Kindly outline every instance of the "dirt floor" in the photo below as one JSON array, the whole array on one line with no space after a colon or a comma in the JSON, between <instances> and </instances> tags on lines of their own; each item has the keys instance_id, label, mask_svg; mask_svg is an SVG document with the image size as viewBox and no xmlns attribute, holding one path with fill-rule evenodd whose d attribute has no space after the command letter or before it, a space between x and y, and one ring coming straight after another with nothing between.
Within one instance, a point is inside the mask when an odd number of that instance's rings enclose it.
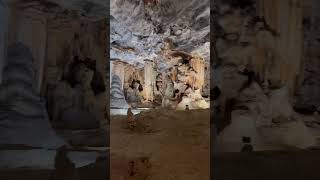
<instances>
[{"instance_id":1,"label":"dirt floor","mask_svg":"<svg viewBox=\"0 0 320 180\"><path fill-rule=\"evenodd\" d=\"M218 153L211 157L213 166L211 167L212 171L212 180L320 180L320 175L318 165L317 165L320 160L320 150L306 150L304 151L266 151L262 152L240 153Z\"/></svg>"},{"instance_id":2,"label":"dirt floor","mask_svg":"<svg viewBox=\"0 0 320 180\"><path fill-rule=\"evenodd\" d=\"M194 180L198 179L205 180L209 180L210 176L210 114L209 110L178 111L160 109L139 113L135 118L142 124L147 126L136 130L125 129L124 127L126 116L112 116L110 129L111 147L111 180L123 180L127 179L134 180Z\"/></svg>"}]
</instances>

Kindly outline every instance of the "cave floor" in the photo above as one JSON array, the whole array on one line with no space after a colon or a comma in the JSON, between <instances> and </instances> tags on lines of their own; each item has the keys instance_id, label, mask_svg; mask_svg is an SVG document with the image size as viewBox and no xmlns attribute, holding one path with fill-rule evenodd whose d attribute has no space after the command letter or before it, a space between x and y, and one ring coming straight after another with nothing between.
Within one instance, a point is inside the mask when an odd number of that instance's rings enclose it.
<instances>
[{"instance_id":1,"label":"cave floor","mask_svg":"<svg viewBox=\"0 0 320 180\"><path fill-rule=\"evenodd\" d=\"M205 180L210 178L210 114L209 110L178 111L160 109L150 110L144 118L151 118L151 128L155 130L151 133L140 133L131 131L123 128L122 124L125 122L126 116L112 116L110 128L111 150L111 180L120 180L128 174L128 162L139 157L148 157L152 168L147 170L148 180L193 180L198 179ZM129 179L146 179L139 177L129 177ZM137 171L145 171L143 169L139 170ZM147 172L139 172L142 174Z\"/></svg>"},{"instance_id":2,"label":"cave floor","mask_svg":"<svg viewBox=\"0 0 320 180\"><path fill-rule=\"evenodd\" d=\"M304 179L309 180L320 180L320 174L318 170L317 162L320 162L320 150L305 150L303 151L266 151L246 153L218 153L211 157L212 163L211 170L213 178L211 179L224 180L292 180L300 180Z\"/></svg>"},{"instance_id":3,"label":"cave floor","mask_svg":"<svg viewBox=\"0 0 320 180\"><path fill-rule=\"evenodd\" d=\"M0 169L0 179L3 180L22 180L20 179L27 180L50 180L54 179L52 178L54 171L49 169L25 168L19 168L17 169ZM109 179L109 157L108 157L102 161L83 167L75 169L75 173L77 174L77 178L71 178L67 176L67 177L63 179L58 179L61 180L105 180Z\"/></svg>"}]
</instances>

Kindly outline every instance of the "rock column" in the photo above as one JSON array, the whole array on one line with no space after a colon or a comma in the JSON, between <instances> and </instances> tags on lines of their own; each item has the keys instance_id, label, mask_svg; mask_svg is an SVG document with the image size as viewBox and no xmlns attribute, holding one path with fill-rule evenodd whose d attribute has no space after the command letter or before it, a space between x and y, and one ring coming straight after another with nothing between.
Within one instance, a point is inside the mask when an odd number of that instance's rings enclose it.
<instances>
[{"instance_id":1,"label":"rock column","mask_svg":"<svg viewBox=\"0 0 320 180\"><path fill-rule=\"evenodd\" d=\"M154 99L154 88L156 80L156 73L154 67L155 66L153 61L149 60L145 60L144 75L145 84L144 85L144 92L145 97L144 97L146 101L153 101Z\"/></svg>"}]
</instances>

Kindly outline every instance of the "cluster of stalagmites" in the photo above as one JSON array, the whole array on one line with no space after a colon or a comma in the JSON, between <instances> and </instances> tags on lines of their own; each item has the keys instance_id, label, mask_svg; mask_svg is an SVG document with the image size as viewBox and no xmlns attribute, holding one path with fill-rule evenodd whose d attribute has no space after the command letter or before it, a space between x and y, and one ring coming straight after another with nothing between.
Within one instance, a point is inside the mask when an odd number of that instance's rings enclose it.
<instances>
[{"instance_id":1,"label":"cluster of stalagmites","mask_svg":"<svg viewBox=\"0 0 320 180\"><path fill-rule=\"evenodd\" d=\"M214 35L216 40L214 43L215 54L213 74L213 78L214 84L211 86L213 94L215 115L214 122L218 133L217 140L217 146L222 151L240 151L243 145L242 141L243 137L250 137L254 150L281 149L289 147L302 148L309 148L317 145L315 134L311 133L310 129L306 125L305 121L317 121L315 117L309 116L304 116L295 112L292 106L297 73L300 71L298 66L299 62L294 61L289 65L285 58L289 58L285 52L281 52L282 45L288 42L284 34L280 34L276 31L285 29L285 25L278 27L273 27L273 21L283 21L284 19L276 16L263 18L258 16L255 1L251 1L251 3L239 4L220 3L220 0L214 10L214 17L216 21ZM268 7L268 2L260 1L256 1L260 3L265 3L263 7ZM294 6L292 11L298 11L296 6ZM297 19L289 19L289 21L299 20L299 16ZM296 50L297 56L299 56L298 50ZM293 30L293 34L298 32ZM295 46L290 47L294 50Z\"/></svg>"},{"instance_id":2,"label":"cluster of stalagmites","mask_svg":"<svg viewBox=\"0 0 320 180\"><path fill-rule=\"evenodd\" d=\"M1 113L0 122L0 144L13 145L23 145L33 147L39 147L56 148L64 144L64 143L55 133L51 127L48 116L44 100L42 99L37 91L35 80L37 72L34 67L30 50L25 46L20 43L9 47L7 62L3 72L3 81L0 87L0 93Z\"/></svg>"}]
</instances>

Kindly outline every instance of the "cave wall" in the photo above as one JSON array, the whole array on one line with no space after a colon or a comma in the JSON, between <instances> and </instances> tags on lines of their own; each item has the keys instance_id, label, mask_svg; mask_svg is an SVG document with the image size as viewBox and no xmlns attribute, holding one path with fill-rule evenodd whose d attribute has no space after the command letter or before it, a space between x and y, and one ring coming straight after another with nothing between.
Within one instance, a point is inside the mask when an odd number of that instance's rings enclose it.
<instances>
[{"instance_id":1,"label":"cave wall","mask_svg":"<svg viewBox=\"0 0 320 180\"><path fill-rule=\"evenodd\" d=\"M10 22L9 29L9 44L13 44L15 42L21 42L31 48L33 56L33 60L36 65L37 73L37 86L38 92L40 92L43 75L45 56L46 52L47 36L47 20L45 16L42 12L32 8L21 9L16 7L10 7L9 22Z\"/></svg>"},{"instance_id":2,"label":"cave wall","mask_svg":"<svg viewBox=\"0 0 320 180\"><path fill-rule=\"evenodd\" d=\"M70 20L66 22L62 19L54 19L49 21L48 32L48 42L47 44L48 48L47 59L45 68L46 70L44 75L46 79L42 88L46 94L50 94L51 89L57 87L63 78L70 73L70 68L72 68L74 61L74 57L78 56L81 61L85 61L85 63L94 62L93 67L89 67L93 65L85 65L100 77L99 78L97 83L103 86L107 85L106 76L106 66L105 62L106 40L105 36L106 32L105 20L96 21L80 20ZM105 87L98 91L91 85L84 95L84 101L87 102L86 109L95 114L100 120L104 119L104 113L106 109L107 92ZM88 76L88 80L90 81L90 77ZM92 78L91 82L95 80Z\"/></svg>"},{"instance_id":3,"label":"cave wall","mask_svg":"<svg viewBox=\"0 0 320 180\"><path fill-rule=\"evenodd\" d=\"M314 0L285 0L281 1L273 0L256 0L253 7L246 7L242 8L236 5L231 5L221 1L217 1L218 7L214 12L214 21L216 22L214 35L216 39L214 43L214 49L217 57L212 61L216 64L233 64L240 68L251 69L255 74L260 83L271 88L276 88L285 86L289 89L290 101L299 112L314 112L320 105L319 86L319 55L318 51L319 47L318 35L319 25L319 2Z\"/></svg>"},{"instance_id":4,"label":"cave wall","mask_svg":"<svg viewBox=\"0 0 320 180\"><path fill-rule=\"evenodd\" d=\"M317 83L318 59L316 51L318 50L317 35L309 32L316 32L316 19L311 9L318 9L311 5L306 9L306 5L312 1L292 0L283 0L227 1L217 0L217 4L213 10L214 26L214 55L212 71L212 79L214 84L212 88L213 96L214 125L218 132L217 145L221 151L240 151L242 146L241 137L251 137L254 150L259 151L264 149L264 141L274 144L279 148L289 145L293 147L306 148L316 145L316 138L310 130L307 118L317 118L316 108L315 103L319 92ZM290 138L294 136L302 138ZM314 105L311 109L309 105ZM306 112L310 114L302 114Z\"/></svg>"},{"instance_id":5,"label":"cave wall","mask_svg":"<svg viewBox=\"0 0 320 180\"><path fill-rule=\"evenodd\" d=\"M302 25L303 17L303 10L302 1L296 0L285 0L281 1L271 0L272 1L257 0L243 7L241 4L229 4L226 2L218 2L219 6L215 11L216 15L215 31L216 40L214 43L215 49L218 57L213 61L217 64L229 65L232 64L238 67L240 71L246 70L253 71L257 80L261 83L274 88L278 87L287 86L289 90L292 101L296 86L302 76L301 72L303 53L303 29Z\"/></svg>"},{"instance_id":6,"label":"cave wall","mask_svg":"<svg viewBox=\"0 0 320 180\"><path fill-rule=\"evenodd\" d=\"M146 70L145 67L138 67L134 65L130 64L119 59L116 59L111 61L110 66L112 67L111 71L111 75L113 76L117 76L120 80L115 79L120 82L120 87L119 91L124 94L125 100L129 103L136 103L141 102L142 98L145 98L146 91L145 86L145 74ZM113 79L111 82L111 87L113 83ZM121 106L117 108L123 108Z\"/></svg>"},{"instance_id":7,"label":"cave wall","mask_svg":"<svg viewBox=\"0 0 320 180\"><path fill-rule=\"evenodd\" d=\"M309 0L305 2L304 9L304 21L303 25L304 37L304 44L303 61L301 71L303 75L300 79L300 81L296 90L296 97L295 108L301 112L306 113L311 113L319 109L320 105L320 93L319 95L320 87L319 71L320 69L319 53L320 43L319 39L320 19L320 15L319 11L320 7L319 1L313 0Z\"/></svg>"},{"instance_id":8,"label":"cave wall","mask_svg":"<svg viewBox=\"0 0 320 180\"><path fill-rule=\"evenodd\" d=\"M281 83L288 86L292 97L295 89L296 81L301 71L302 56L303 50L303 29L302 25L303 17L303 1L299 0L284 0L280 1L274 0L260 0L256 3L258 3L258 9L257 9L259 16L264 17L266 23L269 27L275 34L275 39L270 45L272 46L267 49L271 49L274 63L273 69L275 70L270 72L269 76L278 75L274 78L281 80ZM259 43L260 44L264 43L265 45L264 39L261 39Z\"/></svg>"},{"instance_id":9,"label":"cave wall","mask_svg":"<svg viewBox=\"0 0 320 180\"><path fill-rule=\"evenodd\" d=\"M127 87L131 86L133 80L139 80L141 84L144 84L144 72L143 68L139 68L134 66L135 65L127 64L125 67L125 71L124 84L125 88L129 88Z\"/></svg>"},{"instance_id":10,"label":"cave wall","mask_svg":"<svg viewBox=\"0 0 320 180\"><path fill-rule=\"evenodd\" d=\"M0 3L0 84L2 81L2 71L4 67L5 63L6 49L7 38L8 26L8 22L7 20L8 16L8 12L7 5L1 0Z\"/></svg>"},{"instance_id":11,"label":"cave wall","mask_svg":"<svg viewBox=\"0 0 320 180\"><path fill-rule=\"evenodd\" d=\"M37 92L47 99L47 106L51 119L61 118L55 115L57 110L54 104L61 100L59 111L62 112L67 108L84 108L83 111L87 111L93 114L100 122L104 122L107 103L106 78L106 71L105 54L107 46L107 26L106 19L102 18L98 19L90 19L79 16L76 11L67 10L55 4L53 8L47 7L39 2L29 4L9 3L8 25L8 46L17 42L21 42L31 49L36 71ZM62 97L57 97L57 93L64 97L70 97L77 93L72 84L65 85L66 81L70 80L71 76L77 80L81 85L83 95L78 94L78 99L83 99L83 105L79 104L78 100L63 99ZM78 57L79 62L75 62L75 57ZM84 69L90 69L89 73Z\"/></svg>"},{"instance_id":12,"label":"cave wall","mask_svg":"<svg viewBox=\"0 0 320 180\"><path fill-rule=\"evenodd\" d=\"M96 61L96 68L101 74L105 74L106 68L105 60L106 42L104 42L106 34L105 20L101 20L96 22L87 21L83 20L63 22L63 19L55 19L49 21L48 31L47 56L46 68L51 69L57 68L61 71L67 71L67 67L72 61L74 56L78 56L82 60L89 58ZM50 77L49 70L46 76ZM103 76L104 81L106 81L106 76Z\"/></svg>"},{"instance_id":13,"label":"cave wall","mask_svg":"<svg viewBox=\"0 0 320 180\"><path fill-rule=\"evenodd\" d=\"M121 86L121 90L125 89L124 88L125 72L125 68L127 63L122 62L122 61L117 60L115 61L111 61L112 72L112 76L115 75L119 77L120 78ZM109 82L112 83L112 82L113 81Z\"/></svg>"}]
</instances>

